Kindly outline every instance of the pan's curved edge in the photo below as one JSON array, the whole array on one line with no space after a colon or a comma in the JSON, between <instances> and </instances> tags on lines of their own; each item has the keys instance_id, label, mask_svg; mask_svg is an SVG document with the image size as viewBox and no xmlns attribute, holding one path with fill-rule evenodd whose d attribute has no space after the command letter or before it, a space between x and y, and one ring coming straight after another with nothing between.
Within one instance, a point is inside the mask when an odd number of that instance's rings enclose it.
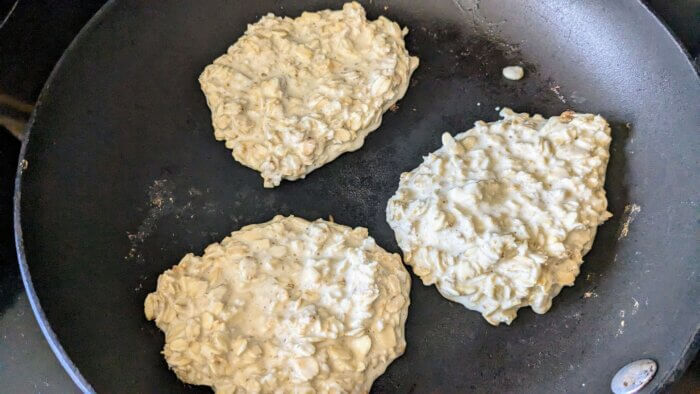
<instances>
[{"instance_id":1,"label":"pan's curved edge","mask_svg":"<svg viewBox=\"0 0 700 394\"><path fill-rule=\"evenodd\" d=\"M34 112L27 126L27 132L23 141L20 153L15 184L14 205L13 209L14 229L16 252L23 284L32 310L40 329L57 359L73 381L83 393L94 393L95 391L79 371L60 344L46 317L32 283L31 276L25 254L20 215L21 187L21 180L23 169L23 164L30 129L34 121ZM60 59L57 65L61 63Z\"/></svg>"},{"instance_id":2,"label":"pan's curved edge","mask_svg":"<svg viewBox=\"0 0 700 394\"><path fill-rule=\"evenodd\" d=\"M48 343L51 349L64 369L73 381L83 393L94 393L95 391L82 375L61 346L45 315L33 286L24 250L24 245L20 220L20 206L21 192L19 189L21 181L22 166L20 161L15 182L14 209L14 227L16 248L22 281L24 285L30 305L40 329ZM26 142L23 142L20 154L20 160L24 157Z\"/></svg>"},{"instance_id":3,"label":"pan's curved edge","mask_svg":"<svg viewBox=\"0 0 700 394\"><path fill-rule=\"evenodd\" d=\"M64 61L68 53L72 51L78 41L101 20L108 9L114 4L116 0L110 0L99 9L81 29L63 53L52 70L42 89L27 125L19 156L15 182L15 190L13 200L13 209L14 231L16 252L23 284L25 288L30 305L36 320L51 349L61 365L82 393L96 393L88 381L84 378L76 366L62 347L43 310L33 285L26 257L21 222L21 192L22 176L24 169L24 163L26 151L32 128L36 118L36 114L48 89L49 89L58 70Z\"/></svg>"},{"instance_id":4,"label":"pan's curved edge","mask_svg":"<svg viewBox=\"0 0 700 394\"><path fill-rule=\"evenodd\" d=\"M700 76L700 63L696 62L692 55L677 35L657 12L653 10L649 4L649 0L639 0L640 3L647 12L652 15L654 19L658 22L685 56L693 69L695 70L696 74ZM700 333L700 326L698 329L698 333Z\"/></svg>"},{"instance_id":5,"label":"pan's curved edge","mask_svg":"<svg viewBox=\"0 0 700 394\"><path fill-rule=\"evenodd\" d=\"M700 323L694 332L690 337L677 363L663 376L658 377L659 382L653 392L665 392L681 377L698 354L700 350ZM660 16L660 15L651 8L647 0L639 0L639 2L645 10L656 20L678 48L685 56L686 59L698 78L700 80L700 65L694 59L686 47L665 21Z\"/></svg>"},{"instance_id":6,"label":"pan's curved edge","mask_svg":"<svg viewBox=\"0 0 700 394\"><path fill-rule=\"evenodd\" d=\"M642 5L647 12L652 15L655 20L662 26L665 31L671 38L676 45L681 51L685 56L692 67L696 72L696 74L700 74L700 63L696 62L692 54L688 50L676 33L672 30L668 24L649 4L649 0L638 0Z\"/></svg>"},{"instance_id":7,"label":"pan's curved edge","mask_svg":"<svg viewBox=\"0 0 700 394\"><path fill-rule=\"evenodd\" d=\"M672 367L665 376L660 377L661 380L654 392L667 392L677 380L682 377L684 373L695 358L700 348L700 324L696 329L696 331L683 351L681 356L675 366Z\"/></svg>"}]
</instances>

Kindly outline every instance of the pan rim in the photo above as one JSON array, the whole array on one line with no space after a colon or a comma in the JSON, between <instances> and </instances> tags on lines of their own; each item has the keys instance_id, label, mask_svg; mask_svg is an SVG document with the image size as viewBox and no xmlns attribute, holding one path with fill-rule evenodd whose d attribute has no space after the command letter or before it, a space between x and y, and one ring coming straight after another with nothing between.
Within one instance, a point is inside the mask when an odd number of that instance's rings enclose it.
<instances>
[{"instance_id":1,"label":"pan rim","mask_svg":"<svg viewBox=\"0 0 700 394\"><path fill-rule=\"evenodd\" d=\"M686 46L682 42L679 37L661 17L658 12L652 9L649 3L649 0L636 0L642 5L646 12L650 14L655 20L671 38L674 43L681 51L690 65L695 71L697 77L700 78L700 63L696 62Z\"/></svg>"},{"instance_id":2,"label":"pan rim","mask_svg":"<svg viewBox=\"0 0 700 394\"><path fill-rule=\"evenodd\" d=\"M26 131L21 146L15 178L13 204L13 221L16 253L23 284L33 313L36 321L49 346L63 368L80 391L84 393L97 393L83 375L62 346L51 326L42 307L38 296L34 288L25 251L21 221L21 193L23 166L32 128L35 122L38 110L41 106L42 102L54 80L59 69L81 39L95 26L103 19L109 9L115 4L116 0L108 0L88 21L80 30L67 47L53 68L42 88L26 127Z\"/></svg>"},{"instance_id":3,"label":"pan rim","mask_svg":"<svg viewBox=\"0 0 700 394\"><path fill-rule=\"evenodd\" d=\"M79 390L85 393L96 393L94 389L83 375L62 346L42 308L39 298L34 288L25 251L21 221L21 192L23 168L27 147L38 111L59 70L68 56L70 56L79 41L101 22L110 9L114 6L117 0L108 0L88 21L80 30L65 50L55 65L42 88L26 127L26 132L23 139L18 160L14 186L13 209L13 221L16 252L22 280L32 311L41 331L59 362ZM700 324L688 340L677 363L663 376L657 378L655 392L663 391L671 386L682 374L688 367L700 349ZM700 77L700 64L696 64L691 55L678 37L650 6L646 0L632 0L639 4L663 30L683 55L689 66L695 73L696 77ZM457 4L459 0L451 0Z\"/></svg>"},{"instance_id":4,"label":"pan rim","mask_svg":"<svg viewBox=\"0 0 700 394\"><path fill-rule=\"evenodd\" d=\"M689 339L677 363L665 375L658 378L660 382L656 388L655 392L665 392L678 380L689 367L700 351L700 324L698 324L693 335ZM691 67L695 72L696 79L700 79L700 63L695 61L685 45L681 41L679 37L650 5L648 0L638 0L647 13L649 13L670 37L679 50L685 55L685 59L689 62Z\"/></svg>"}]
</instances>

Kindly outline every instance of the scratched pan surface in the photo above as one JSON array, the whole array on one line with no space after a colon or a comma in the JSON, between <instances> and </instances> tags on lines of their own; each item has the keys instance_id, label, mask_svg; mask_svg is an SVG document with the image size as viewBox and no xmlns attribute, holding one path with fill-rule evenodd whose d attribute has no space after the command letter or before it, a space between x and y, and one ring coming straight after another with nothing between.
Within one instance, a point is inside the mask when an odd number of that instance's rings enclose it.
<instances>
[{"instance_id":1,"label":"scratched pan surface","mask_svg":"<svg viewBox=\"0 0 700 394\"><path fill-rule=\"evenodd\" d=\"M19 254L25 281L39 321L58 356L81 389L103 392L206 392L206 388L180 384L160 356L164 336L142 314L143 297L155 288L156 277L190 250L200 254L204 247L246 224L266 221L279 212L313 219L333 215L338 223L367 227L383 248L399 251L385 219L385 203L396 188L400 173L416 166L424 155L440 146L440 133L467 130L477 119L496 120L496 105L553 116L568 108L604 114L613 126L613 139L606 187L614 217L602 226L574 288L564 289L546 316L524 308L511 326L491 327L478 315L446 300L414 278L407 327L408 350L373 385L377 393L550 392L604 392L618 366L645 356L660 362L653 389L669 384L697 350L698 304L697 226L698 140L700 89L697 74L676 41L644 6L636 1L559 1L417 2L376 0L365 5L371 18L383 14L410 28L406 46L422 60L406 96L359 151L344 155L298 182L286 182L273 190L264 190L259 175L235 162L227 149L213 138L209 113L196 79L201 70L241 35L247 25L269 11L295 17L304 9L338 8L341 4L327 1L187 2L111 2L91 21L67 51L42 93L24 152L27 168L20 172L16 211ZM500 77L502 66L522 63L527 77L516 83ZM620 229L628 221L630 234L623 238ZM624 212L635 203L640 212Z\"/></svg>"}]
</instances>

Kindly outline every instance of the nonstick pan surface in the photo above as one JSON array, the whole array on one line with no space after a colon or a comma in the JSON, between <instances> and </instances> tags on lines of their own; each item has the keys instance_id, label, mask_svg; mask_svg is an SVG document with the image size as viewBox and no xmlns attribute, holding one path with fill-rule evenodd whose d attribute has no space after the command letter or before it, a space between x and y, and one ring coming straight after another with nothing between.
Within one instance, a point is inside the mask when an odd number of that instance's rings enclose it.
<instances>
[{"instance_id":1,"label":"nonstick pan surface","mask_svg":"<svg viewBox=\"0 0 700 394\"><path fill-rule=\"evenodd\" d=\"M410 29L406 46L422 60L406 96L358 151L345 154L301 180L266 191L258 174L234 161L222 143L214 141L209 112L197 81L198 74L265 12L297 17L302 11L341 7L341 3L328 1L235 1L110 2L90 21L63 56L41 94L23 150L15 204L17 245L24 280L37 317L55 353L83 391L143 393L208 391L180 383L160 355L164 335L142 314L144 296L155 289L156 277L190 251L201 253L204 247L246 224L263 222L282 212L312 219L333 216L338 223L367 227L380 245L393 252L399 251L385 217L385 204L398 185L399 174L416 166L424 155L440 146L440 133L465 131L477 120L496 120L496 106L553 116L566 109L603 114L612 124L613 138L606 188L613 217L601 227L574 287L564 289L545 316L524 308L511 326L490 327L479 315L441 297L434 287L425 287L413 276L406 351L374 384L373 392L409 393L518 392L605 392L616 369L635 359L652 358L660 364L650 391L672 382L698 348L698 142L700 81L682 48L642 3L633 0L469 1L363 1L371 19L383 14ZM517 82L502 79L502 67L523 64L527 77Z\"/></svg>"}]
</instances>

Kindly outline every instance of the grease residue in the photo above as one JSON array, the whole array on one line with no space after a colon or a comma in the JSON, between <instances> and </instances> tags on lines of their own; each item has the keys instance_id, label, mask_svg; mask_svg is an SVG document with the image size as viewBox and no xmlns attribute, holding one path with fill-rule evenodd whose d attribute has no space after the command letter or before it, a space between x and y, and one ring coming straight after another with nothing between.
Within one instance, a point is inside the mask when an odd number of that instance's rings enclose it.
<instances>
[{"instance_id":1,"label":"grease residue","mask_svg":"<svg viewBox=\"0 0 700 394\"><path fill-rule=\"evenodd\" d=\"M624 210L623 217L622 225L620 228L618 235L618 240L625 238L629 232L629 228L630 224L634 221L637 215L641 210L640 206L634 203L626 205Z\"/></svg>"},{"instance_id":2,"label":"grease residue","mask_svg":"<svg viewBox=\"0 0 700 394\"><path fill-rule=\"evenodd\" d=\"M175 201L173 196L174 186L171 182L166 179L156 179L148 190L149 204L149 208L145 218L134 233L126 232L130 243L129 253L125 256L125 260L141 263L144 261L142 254L139 249L144 242L146 238L152 234L159 219L173 211L175 205Z\"/></svg>"}]
</instances>

